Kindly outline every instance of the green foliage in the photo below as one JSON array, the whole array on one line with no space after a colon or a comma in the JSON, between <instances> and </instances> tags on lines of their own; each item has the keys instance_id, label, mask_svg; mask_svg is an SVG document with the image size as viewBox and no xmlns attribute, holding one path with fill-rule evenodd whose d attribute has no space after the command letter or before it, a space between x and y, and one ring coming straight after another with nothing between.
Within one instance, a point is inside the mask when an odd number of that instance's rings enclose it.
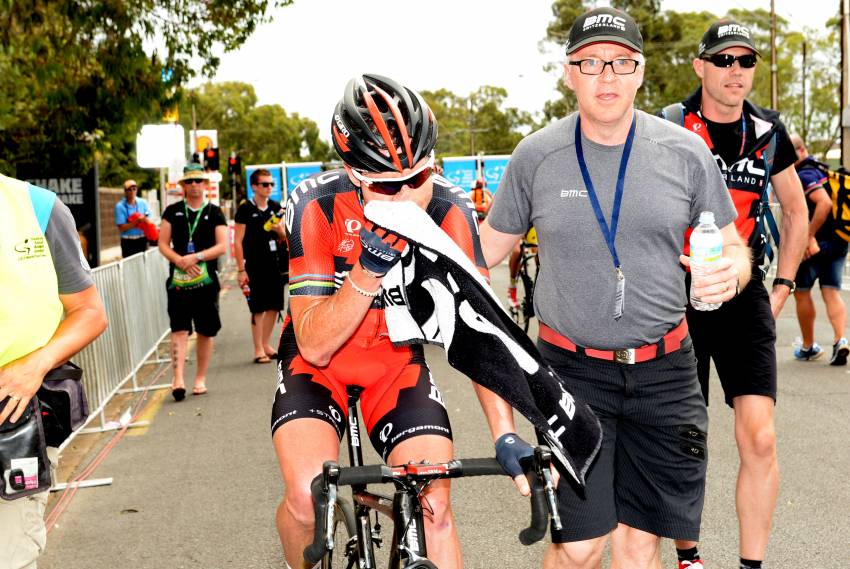
<instances>
[{"instance_id":1,"label":"green foliage","mask_svg":"<svg viewBox=\"0 0 850 569\"><path fill-rule=\"evenodd\" d=\"M523 136L523 131L534 125L530 114L512 107L504 108L508 92L501 87L483 86L465 98L444 89L421 92L437 118L439 127L436 151L439 157L450 156L486 154L510 154Z\"/></svg>"},{"instance_id":2,"label":"green foliage","mask_svg":"<svg viewBox=\"0 0 850 569\"><path fill-rule=\"evenodd\" d=\"M239 0L198 2L189 0L146 0L119 2L112 0L18 0L0 13L0 170L12 174L17 164L37 162L48 168L89 169L96 155L100 158L101 178L107 183L117 183L136 168L131 151L138 126L147 122L159 122L163 113L179 96L179 86L195 74L193 65L199 65L203 74L212 75L219 62L216 53L233 49L242 44L260 22L267 21L266 8L288 4L292 0Z\"/></svg>"},{"instance_id":3,"label":"green foliage","mask_svg":"<svg viewBox=\"0 0 850 569\"><path fill-rule=\"evenodd\" d=\"M840 52L837 27L833 26L825 31L807 30L804 34L788 30L788 22L777 16L777 70L779 99L777 107L790 131L799 131L814 152L825 152L837 135L839 110L838 89L840 74L838 63ZM637 107L653 113L670 103L683 100L700 85L692 66L702 34L719 16L706 11L681 13L672 11L660 11L660 0L615 0L611 4L628 12L637 21L643 35L646 61L645 78L634 103ZM770 106L770 13L763 9L749 10L735 9L724 15L752 27L756 45L760 46L763 57L757 68L750 100L762 106ZM548 26L546 40L565 45L572 22L591 4L582 0L555 0L552 5L553 19ZM546 122L572 113L577 108L574 94L559 81L560 99L547 102L543 110ZM808 47L808 85L806 116L802 114L802 44L805 39Z\"/></svg>"}]
</instances>

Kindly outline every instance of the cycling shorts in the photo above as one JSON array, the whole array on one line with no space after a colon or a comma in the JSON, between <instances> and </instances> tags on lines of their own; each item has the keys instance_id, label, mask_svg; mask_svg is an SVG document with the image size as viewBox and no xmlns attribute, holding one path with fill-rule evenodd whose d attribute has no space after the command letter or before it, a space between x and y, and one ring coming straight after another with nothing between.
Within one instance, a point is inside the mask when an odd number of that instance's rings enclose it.
<instances>
[{"instance_id":1,"label":"cycling shorts","mask_svg":"<svg viewBox=\"0 0 850 569\"><path fill-rule=\"evenodd\" d=\"M426 364L421 346L396 347L385 337L376 338L367 349L353 352L342 347L333 357L329 365L321 368L314 366L298 355L292 323L288 319L280 341L278 368L278 385L276 390L271 423L272 435L281 426L293 420L307 417L322 420L332 425L341 441L347 425L347 386L358 386L363 388L360 398L360 408L372 445L385 461L394 448L403 441L418 435L437 435L452 439L450 423L441 395Z\"/></svg>"}]
</instances>

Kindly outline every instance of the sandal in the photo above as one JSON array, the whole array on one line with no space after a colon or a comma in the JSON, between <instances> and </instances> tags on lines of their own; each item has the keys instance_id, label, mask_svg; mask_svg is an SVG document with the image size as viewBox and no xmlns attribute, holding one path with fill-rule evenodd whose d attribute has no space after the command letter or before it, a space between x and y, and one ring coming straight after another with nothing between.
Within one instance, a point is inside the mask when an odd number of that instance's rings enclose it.
<instances>
[{"instance_id":1,"label":"sandal","mask_svg":"<svg viewBox=\"0 0 850 569\"><path fill-rule=\"evenodd\" d=\"M271 360L269 356L264 355L262 356L258 356L253 359L253 363L258 364L264 364L271 363Z\"/></svg>"},{"instance_id":2,"label":"sandal","mask_svg":"<svg viewBox=\"0 0 850 569\"><path fill-rule=\"evenodd\" d=\"M192 394L196 396L207 394L208 390L205 386L200 386L198 387L194 387L192 391Z\"/></svg>"}]
</instances>

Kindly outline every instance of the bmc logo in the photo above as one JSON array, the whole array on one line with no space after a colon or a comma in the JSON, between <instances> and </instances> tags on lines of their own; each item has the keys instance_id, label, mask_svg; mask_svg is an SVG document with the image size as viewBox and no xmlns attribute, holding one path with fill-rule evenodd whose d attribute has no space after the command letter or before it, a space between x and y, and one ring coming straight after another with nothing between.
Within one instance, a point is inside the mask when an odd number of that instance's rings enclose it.
<instances>
[{"instance_id":1,"label":"bmc logo","mask_svg":"<svg viewBox=\"0 0 850 569\"><path fill-rule=\"evenodd\" d=\"M621 30L625 30L625 25L626 21L624 18L607 14L600 14L598 15L590 16L585 21L583 25L583 31L593 27L598 27L603 26L612 27Z\"/></svg>"},{"instance_id":2,"label":"bmc logo","mask_svg":"<svg viewBox=\"0 0 850 569\"><path fill-rule=\"evenodd\" d=\"M718 39L728 35L737 35L745 37L750 39L750 31L747 27L736 24L726 24L728 25L723 25L718 28Z\"/></svg>"}]
</instances>

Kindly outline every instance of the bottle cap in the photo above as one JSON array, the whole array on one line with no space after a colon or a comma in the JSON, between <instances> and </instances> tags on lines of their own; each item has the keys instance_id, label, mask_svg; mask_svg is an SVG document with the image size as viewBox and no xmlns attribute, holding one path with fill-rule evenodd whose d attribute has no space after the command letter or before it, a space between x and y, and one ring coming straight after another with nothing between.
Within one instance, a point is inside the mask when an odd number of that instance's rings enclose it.
<instances>
[{"instance_id":1,"label":"bottle cap","mask_svg":"<svg viewBox=\"0 0 850 569\"><path fill-rule=\"evenodd\" d=\"M712 211L704 211L700 213L699 220L699 224L715 224L715 217Z\"/></svg>"}]
</instances>

